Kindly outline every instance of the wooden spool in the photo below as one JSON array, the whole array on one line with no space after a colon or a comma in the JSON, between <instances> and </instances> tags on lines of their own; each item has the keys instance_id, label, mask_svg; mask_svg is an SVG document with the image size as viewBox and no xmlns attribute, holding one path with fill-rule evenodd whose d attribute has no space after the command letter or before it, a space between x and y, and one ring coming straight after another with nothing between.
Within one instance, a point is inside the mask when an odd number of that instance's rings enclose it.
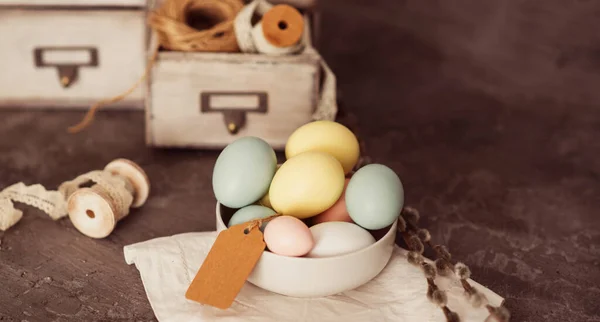
<instances>
[{"instance_id":1,"label":"wooden spool","mask_svg":"<svg viewBox=\"0 0 600 322\"><path fill-rule=\"evenodd\" d=\"M117 159L108 164L105 168L105 170L117 175L127 178L133 187L134 192L134 198L131 208L139 208L145 203L149 195L150 187L149 179L143 169L138 165L132 161L125 159Z\"/></svg>"},{"instance_id":2,"label":"wooden spool","mask_svg":"<svg viewBox=\"0 0 600 322\"><path fill-rule=\"evenodd\" d=\"M264 37L271 45L278 47L288 47L297 44L301 39L304 28L304 20L302 15L298 10L291 6L282 4L273 7L263 15L261 22Z\"/></svg>"},{"instance_id":3,"label":"wooden spool","mask_svg":"<svg viewBox=\"0 0 600 322\"><path fill-rule=\"evenodd\" d=\"M116 223L128 214L119 211L115 200L113 200L105 189L98 185L95 185L89 188L83 188L79 189L70 196L68 200L68 213L72 223L80 232L89 237L94 238L103 238L108 236L116 227ZM126 179L128 183L127 189L133 196L132 208L137 208L142 206L146 201L149 195L150 185L149 180L146 174L138 165L131 161L123 159L117 159L108 164L104 170L116 175L120 176Z\"/></svg>"}]
</instances>

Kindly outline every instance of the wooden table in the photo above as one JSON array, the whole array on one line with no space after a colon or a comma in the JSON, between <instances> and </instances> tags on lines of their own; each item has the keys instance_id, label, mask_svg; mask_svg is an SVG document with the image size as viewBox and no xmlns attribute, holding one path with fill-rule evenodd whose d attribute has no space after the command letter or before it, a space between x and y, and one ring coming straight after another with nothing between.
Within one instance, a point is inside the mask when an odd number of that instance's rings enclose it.
<instances>
[{"instance_id":1,"label":"wooden table","mask_svg":"<svg viewBox=\"0 0 600 322\"><path fill-rule=\"evenodd\" d=\"M331 0L323 3L321 51L337 74L345 108L339 121L356 128L374 162L390 165L404 181L407 203L421 209L424 225L430 229L434 239L448 245L454 257L470 265L475 280L504 296L515 321L600 321L600 249L600 218L597 211L600 204L600 102L598 58L590 44L600 36L587 26L599 27L593 13L600 11L598 3L586 2L565 6L560 2L535 1L528 7L519 3L460 1L456 3L380 0L377 7L360 1ZM100 169L113 158L124 157L137 161L147 172L153 185L147 205L129 215L106 240L91 240L75 230L67 218L56 223L40 212L26 206L23 221L0 236L0 321L154 321L137 269L124 263L122 246L162 236L214 229L214 198L211 187L211 172L218 152L146 149L143 139L143 114L135 112L101 112L92 127L79 135L66 134L66 127L79 121L81 112L21 111L0 111L0 188L23 180L26 184L41 183L50 188L91 169Z\"/></svg>"}]
</instances>

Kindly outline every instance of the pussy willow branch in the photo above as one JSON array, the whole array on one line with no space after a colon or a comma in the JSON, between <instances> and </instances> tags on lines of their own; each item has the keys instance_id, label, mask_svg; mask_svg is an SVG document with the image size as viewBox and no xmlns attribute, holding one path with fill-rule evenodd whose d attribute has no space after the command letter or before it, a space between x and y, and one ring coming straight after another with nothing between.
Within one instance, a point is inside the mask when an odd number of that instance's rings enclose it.
<instances>
[{"instance_id":1,"label":"pussy willow branch","mask_svg":"<svg viewBox=\"0 0 600 322\"><path fill-rule=\"evenodd\" d=\"M402 222L399 226L401 230L403 238L410 249L415 248L419 249L421 254L426 246L433 250L436 254L435 269L439 275L447 275L449 271L453 271L459 279L462 286L465 291L465 295L473 307L481 307L484 303L490 314L486 321L508 322L510 318L510 313L505 307L496 307L489 305L484 295L476 290L467 280L470 278L471 272L467 265L461 262L453 263L451 258L451 254L445 246L440 244L434 245L431 241L431 236L428 230L422 229L418 227L419 213L416 209L409 207L405 207L402 211L401 216Z\"/></svg>"},{"instance_id":2,"label":"pussy willow branch","mask_svg":"<svg viewBox=\"0 0 600 322\"><path fill-rule=\"evenodd\" d=\"M460 322L459 315L447 308L447 297L444 291L440 290L435 283L436 270L434 266L424 261L422 254L424 250L423 245L417 235L408 230L404 219L401 216L398 221L398 228L410 251L407 258L408 262L421 268L428 283L427 298L433 303L439 306L443 312L447 322Z\"/></svg>"}]
</instances>

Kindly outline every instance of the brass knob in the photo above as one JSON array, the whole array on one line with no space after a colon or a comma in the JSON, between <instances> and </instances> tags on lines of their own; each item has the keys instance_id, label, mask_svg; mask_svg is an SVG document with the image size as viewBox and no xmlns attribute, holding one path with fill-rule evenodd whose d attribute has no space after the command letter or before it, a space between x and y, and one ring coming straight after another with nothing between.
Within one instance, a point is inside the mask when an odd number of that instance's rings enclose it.
<instances>
[{"instance_id":1,"label":"brass knob","mask_svg":"<svg viewBox=\"0 0 600 322\"><path fill-rule=\"evenodd\" d=\"M62 76L60 80L61 83L63 87L67 87L70 83L71 81L69 77L67 76Z\"/></svg>"},{"instance_id":2,"label":"brass knob","mask_svg":"<svg viewBox=\"0 0 600 322\"><path fill-rule=\"evenodd\" d=\"M238 128L236 124L232 122L230 122L227 127L229 131L229 132L233 134L236 133Z\"/></svg>"}]
</instances>

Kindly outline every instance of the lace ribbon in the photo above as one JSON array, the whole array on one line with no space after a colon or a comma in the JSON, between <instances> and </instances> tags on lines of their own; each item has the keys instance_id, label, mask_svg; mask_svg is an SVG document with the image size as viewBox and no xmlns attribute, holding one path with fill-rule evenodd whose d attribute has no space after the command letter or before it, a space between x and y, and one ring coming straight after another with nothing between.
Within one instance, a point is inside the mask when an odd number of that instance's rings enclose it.
<instances>
[{"instance_id":1,"label":"lace ribbon","mask_svg":"<svg viewBox=\"0 0 600 322\"><path fill-rule=\"evenodd\" d=\"M67 215L66 203L63 195L57 191L47 191L42 185L38 184L27 186L21 182L9 187L0 192L0 230L6 230L18 222L22 218L23 212L15 208L13 202L20 202L36 208L48 214L53 220L57 220Z\"/></svg>"}]
</instances>

